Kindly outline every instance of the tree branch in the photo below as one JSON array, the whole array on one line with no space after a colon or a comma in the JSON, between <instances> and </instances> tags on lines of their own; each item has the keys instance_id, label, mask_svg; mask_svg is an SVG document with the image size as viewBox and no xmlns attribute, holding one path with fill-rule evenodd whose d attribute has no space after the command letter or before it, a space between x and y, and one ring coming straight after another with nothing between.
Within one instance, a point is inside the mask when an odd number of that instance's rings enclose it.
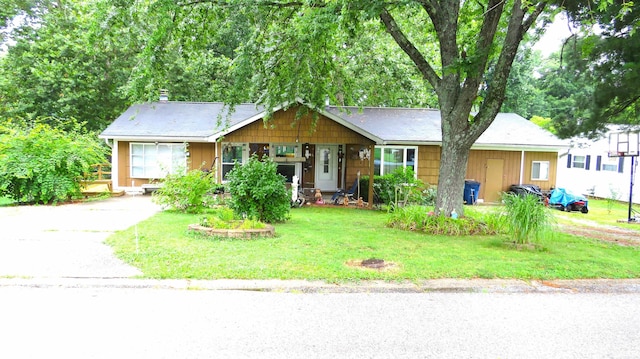
<instances>
[{"instance_id":1,"label":"tree branch","mask_svg":"<svg viewBox=\"0 0 640 359\"><path fill-rule=\"evenodd\" d=\"M400 47L410 58L414 63L425 79L437 90L440 84L441 79L439 77L417 48L408 39L399 27L393 18L385 8L380 14L380 19L389 34L393 37L395 41Z\"/></svg>"}]
</instances>

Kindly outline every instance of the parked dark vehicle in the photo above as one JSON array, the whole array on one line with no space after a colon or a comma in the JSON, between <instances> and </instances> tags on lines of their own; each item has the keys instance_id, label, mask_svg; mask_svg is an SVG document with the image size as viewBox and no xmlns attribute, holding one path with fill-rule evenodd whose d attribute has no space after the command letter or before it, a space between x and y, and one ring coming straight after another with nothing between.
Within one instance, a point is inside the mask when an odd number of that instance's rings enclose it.
<instances>
[{"instance_id":1,"label":"parked dark vehicle","mask_svg":"<svg viewBox=\"0 0 640 359\"><path fill-rule=\"evenodd\" d=\"M583 213L588 213L588 202L587 198L581 195L577 195L570 192L563 188L555 188L551 193L549 199L549 205L561 210L569 212L574 211L579 211Z\"/></svg>"},{"instance_id":2,"label":"parked dark vehicle","mask_svg":"<svg viewBox=\"0 0 640 359\"><path fill-rule=\"evenodd\" d=\"M510 186L509 191L511 193L522 196L527 195L527 194L537 196L540 200L544 202L545 196L541 190L539 186L529 184L515 185L515 184Z\"/></svg>"}]
</instances>

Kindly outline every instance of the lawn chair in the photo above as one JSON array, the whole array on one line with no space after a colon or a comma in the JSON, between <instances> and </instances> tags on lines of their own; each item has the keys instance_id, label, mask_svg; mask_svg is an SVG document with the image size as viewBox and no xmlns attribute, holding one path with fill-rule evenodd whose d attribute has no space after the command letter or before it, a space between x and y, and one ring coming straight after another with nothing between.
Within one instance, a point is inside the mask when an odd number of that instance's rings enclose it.
<instances>
[{"instance_id":1,"label":"lawn chair","mask_svg":"<svg viewBox=\"0 0 640 359\"><path fill-rule=\"evenodd\" d=\"M346 191L342 189L339 190L332 196L331 201L336 205L345 204L345 200L347 203L358 203L357 198L354 197L358 194L359 179L357 178L354 182L350 189Z\"/></svg>"}]
</instances>

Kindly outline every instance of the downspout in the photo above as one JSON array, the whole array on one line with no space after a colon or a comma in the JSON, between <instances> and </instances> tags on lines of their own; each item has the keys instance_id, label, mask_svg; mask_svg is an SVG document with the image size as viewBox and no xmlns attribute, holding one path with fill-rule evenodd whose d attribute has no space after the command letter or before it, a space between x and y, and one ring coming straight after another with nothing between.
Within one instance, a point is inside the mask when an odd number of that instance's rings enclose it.
<instances>
[{"instance_id":1,"label":"downspout","mask_svg":"<svg viewBox=\"0 0 640 359\"><path fill-rule=\"evenodd\" d=\"M525 151L523 151L525 150L521 151L521 162L519 178L519 185L521 185L523 184L524 172Z\"/></svg>"}]
</instances>

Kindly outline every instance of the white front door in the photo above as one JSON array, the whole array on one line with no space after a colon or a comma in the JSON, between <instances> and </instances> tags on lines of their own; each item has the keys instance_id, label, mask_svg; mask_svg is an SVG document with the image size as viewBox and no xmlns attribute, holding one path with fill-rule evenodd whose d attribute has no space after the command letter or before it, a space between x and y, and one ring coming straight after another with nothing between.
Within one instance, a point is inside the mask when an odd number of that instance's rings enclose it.
<instances>
[{"instance_id":1,"label":"white front door","mask_svg":"<svg viewBox=\"0 0 640 359\"><path fill-rule=\"evenodd\" d=\"M337 188L337 174L338 170L337 153L338 145L316 145L316 161L315 166L316 170L315 177L315 187L325 191L335 191Z\"/></svg>"}]
</instances>

